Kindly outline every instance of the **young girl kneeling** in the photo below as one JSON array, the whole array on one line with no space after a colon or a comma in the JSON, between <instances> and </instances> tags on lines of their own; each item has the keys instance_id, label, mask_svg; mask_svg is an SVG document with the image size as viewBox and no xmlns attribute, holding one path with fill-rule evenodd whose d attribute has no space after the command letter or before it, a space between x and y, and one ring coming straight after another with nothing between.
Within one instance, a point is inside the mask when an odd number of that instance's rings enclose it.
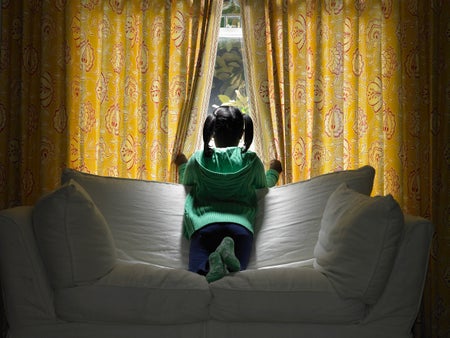
<instances>
[{"instance_id":1,"label":"young girl kneeling","mask_svg":"<svg viewBox=\"0 0 450 338\"><path fill-rule=\"evenodd\" d=\"M243 115L239 109L231 106L221 106L206 118L203 129L204 149L196 152L188 161L183 153L176 157L175 163L178 167L179 182L192 187L186 199L183 228L184 234L190 241L189 270L206 276L209 283L224 277L227 273L246 269L252 249L255 216L257 204L256 189L275 186L283 167L278 160L271 160L269 171L265 172L263 164L257 155L249 149L253 139L253 124L249 115ZM244 134L244 148L238 147L240 140ZM215 148L209 147L210 139L214 138Z\"/></svg>"}]
</instances>

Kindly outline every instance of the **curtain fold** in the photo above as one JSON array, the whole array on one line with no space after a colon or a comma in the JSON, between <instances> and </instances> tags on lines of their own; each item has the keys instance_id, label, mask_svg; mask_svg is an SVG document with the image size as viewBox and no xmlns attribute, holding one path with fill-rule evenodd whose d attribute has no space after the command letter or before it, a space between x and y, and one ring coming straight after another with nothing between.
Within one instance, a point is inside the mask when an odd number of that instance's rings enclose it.
<instances>
[{"instance_id":1,"label":"curtain fold","mask_svg":"<svg viewBox=\"0 0 450 338\"><path fill-rule=\"evenodd\" d=\"M66 161L67 135L67 115L65 103L65 71L67 63L64 36L64 18L62 5L58 6L59 2L16 1L2 3L0 62L0 208L22 204L32 204L43 193L52 189L59 183L60 172Z\"/></svg>"},{"instance_id":2,"label":"curtain fold","mask_svg":"<svg viewBox=\"0 0 450 338\"><path fill-rule=\"evenodd\" d=\"M290 183L335 170L350 169L370 163L376 170L373 194L392 194L406 212L430 218L436 227L429 274L425 293L421 324L416 327L416 336L444 337L448 334L449 288L448 282L449 260L449 178L450 98L448 94L449 82L449 3L442 1L394 1L390 0L362 1L345 0L337 1L241 0L245 46L252 111L258 130L257 149L265 162L278 156L284 164L284 183Z\"/></svg>"},{"instance_id":3,"label":"curtain fold","mask_svg":"<svg viewBox=\"0 0 450 338\"><path fill-rule=\"evenodd\" d=\"M210 80L213 58L208 53L214 50L214 39L217 34L216 23L220 17L221 1L183 1L169 2L161 0L152 2L142 1L102 2L98 5L88 6L73 2L68 3L67 25L69 53L73 63L67 79L72 92L68 91L68 108L71 112L69 127L70 151L69 155L70 166L84 171L107 175L167 181L172 181L176 178L172 163L173 152L179 152L193 138L207 98L202 91Z\"/></svg>"},{"instance_id":4,"label":"curtain fold","mask_svg":"<svg viewBox=\"0 0 450 338\"><path fill-rule=\"evenodd\" d=\"M214 70L215 51L222 5L222 1L159 0L123 1L10 1L2 3L0 73L0 207L34 203L42 194L58 186L61 169L68 167L102 175L172 181L176 179L172 158L174 152L183 151L189 154L195 150L198 133L209 98L209 89Z\"/></svg>"},{"instance_id":5,"label":"curtain fold","mask_svg":"<svg viewBox=\"0 0 450 338\"><path fill-rule=\"evenodd\" d=\"M213 79L215 63L217 51L220 22L223 4L223 0L218 0L210 2L211 13L208 17L208 25L203 35L204 40L199 51L203 55L198 66L199 70L197 76L193 77L189 99L186 105L187 109L185 114L183 114L184 120L178 124L177 137L176 136L177 143L174 148L175 155L181 152L189 156L197 150L202 142L202 130L204 121L208 107Z\"/></svg>"}]
</instances>

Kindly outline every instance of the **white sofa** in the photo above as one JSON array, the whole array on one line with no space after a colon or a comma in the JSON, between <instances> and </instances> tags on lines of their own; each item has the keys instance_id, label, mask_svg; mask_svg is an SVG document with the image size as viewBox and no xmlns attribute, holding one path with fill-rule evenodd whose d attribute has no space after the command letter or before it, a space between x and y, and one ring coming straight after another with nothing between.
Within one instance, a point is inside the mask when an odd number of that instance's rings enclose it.
<instances>
[{"instance_id":1,"label":"white sofa","mask_svg":"<svg viewBox=\"0 0 450 338\"><path fill-rule=\"evenodd\" d=\"M196 337L260 337L346 337L411 337L411 329L418 311L425 278L433 226L425 219L403 214L391 196L370 197L374 176L373 168L366 166L359 169L326 174L305 181L259 191L259 209L257 217L254 249L248 270L232 274L209 285L202 276L186 271L188 256L188 241L182 237L182 218L186 187L176 184L96 176L66 169L63 174L61 187L40 199L35 206L23 206L0 211L0 248L1 280L7 317L10 325L9 337L38 337Z\"/></svg>"}]
</instances>

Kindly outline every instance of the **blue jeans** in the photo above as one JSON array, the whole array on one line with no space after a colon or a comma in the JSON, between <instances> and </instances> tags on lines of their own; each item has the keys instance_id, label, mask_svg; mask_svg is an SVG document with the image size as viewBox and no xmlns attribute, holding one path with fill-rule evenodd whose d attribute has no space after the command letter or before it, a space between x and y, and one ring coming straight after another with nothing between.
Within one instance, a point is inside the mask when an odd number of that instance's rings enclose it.
<instances>
[{"instance_id":1,"label":"blue jeans","mask_svg":"<svg viewBox=\"0 0 450 338\"><path fill-rule=\"evenodd\" d=\"M210 254L215 251L225 237L230 237L234 240L235 246L235 256L239 259L241 266L241 271L247 268L253 244L253 234L247 229L241 225L233 223L212 223L196 231L192 236L190 242L189 267L189 271L195 272L205 276L209 270L209 264L208 259Z\"/></svg>"}]
</instances>

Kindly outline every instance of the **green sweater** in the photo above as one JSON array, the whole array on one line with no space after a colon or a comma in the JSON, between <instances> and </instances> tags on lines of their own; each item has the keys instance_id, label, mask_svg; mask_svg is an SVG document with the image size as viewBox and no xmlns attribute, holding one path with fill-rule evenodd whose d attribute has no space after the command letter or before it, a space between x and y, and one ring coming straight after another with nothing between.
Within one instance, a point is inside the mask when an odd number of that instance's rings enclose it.
<instances>
[{"instance_id":1,"label":"green sweater","mask_svg":"<svg viewBox=\"0 0 450 338\"><path fill-rule=\"evenodd\" d=\"M240 224L252 232L256 213L257 202L256 189L274 186L278 182L279 174L276 170L270 169L265 173L263 164L257 155L250 150L243 154L240 147L231 147L227 148L215 148L212 157L203 157L203 150L198 151L184 164L179 166L179 182L192 187L186 198L184 216L184 235L189 239L196 230L212 223L226 222Z\"/></svg>"}]
</instances>

